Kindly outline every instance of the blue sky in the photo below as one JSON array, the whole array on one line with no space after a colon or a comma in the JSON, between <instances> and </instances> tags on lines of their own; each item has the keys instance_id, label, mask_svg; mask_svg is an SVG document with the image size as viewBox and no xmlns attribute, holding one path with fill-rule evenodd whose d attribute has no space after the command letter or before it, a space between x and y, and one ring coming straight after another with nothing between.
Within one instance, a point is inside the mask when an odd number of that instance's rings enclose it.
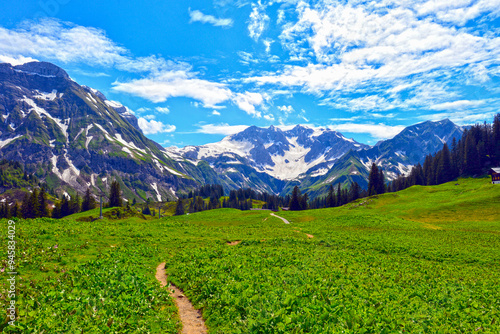
<instances>
[{"instance_id":1,"label":"blue sky","mask_svg":"<svg viewBox=\"0 0 500 334\"><path fill-rule=\"evenodd\" d=\"M18 64L32 59L52 62L64 68L76 82L101 90L110 100L119 101L135 113L145 134L165 146L198 145L219 140L226 135L240 131L250 125L287 127L297 124L336 129L347 136L368 144L392 137L406 126L427 120L450 119L460 125L491 121L500 108L500 0L357 1L254 1L232 0L196 1L161 1L28 0L20 2L3 2L0 6L0 61Z\"/></svg>"}]
</instances>

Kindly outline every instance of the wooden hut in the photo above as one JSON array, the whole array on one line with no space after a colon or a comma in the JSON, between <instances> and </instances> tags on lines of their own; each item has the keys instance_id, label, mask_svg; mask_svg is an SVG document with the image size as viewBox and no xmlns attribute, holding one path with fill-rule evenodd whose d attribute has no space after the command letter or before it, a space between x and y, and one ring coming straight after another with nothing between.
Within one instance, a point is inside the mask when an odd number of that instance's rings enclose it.
<instances>
[{"instance_id":1,"label":"wooden hut","mask_svg":"<svg viewBox=\"0 0 500 334\"><path fill-rule=\"evenodd\" d=\"M500 167L495 167L497 168L491 168L489 172L489 173L491 176L492 180L492 184L500 184Z\"/></svg>"}]
</instances>

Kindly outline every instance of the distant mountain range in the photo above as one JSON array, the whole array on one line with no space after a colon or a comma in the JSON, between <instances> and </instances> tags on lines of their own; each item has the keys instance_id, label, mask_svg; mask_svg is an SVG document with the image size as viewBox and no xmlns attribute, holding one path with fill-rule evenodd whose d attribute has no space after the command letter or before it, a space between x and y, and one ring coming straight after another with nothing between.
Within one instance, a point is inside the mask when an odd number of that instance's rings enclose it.
<instances>
[{"instance_id":1,"label":"distant mountain range","mask_svg":"<svg viewBox=\"0 0 500 334\"><path fill-rule=\"evenodd\" d=\"M295 185L300 185L303 191L308 191L312 197L323 194L331 183L348 183L354 181L366 188L368 172L372 162L381 166L390 181L399 173L407 173L415 163L423 162L425 155L435 153L444 144L461 137L463 129L448 120L422 123L408 127L392 139L380 142L372 147L347 138L340 133L329 129L314 129L299 125L286 131L276 127L262 128L252 126L217 143L180 148L165 148L144 136L133 113L120 103L107 100L103 94L93 88L77 85L63 69L47 62L33 62L18 66L0 63L0 158L23 162L30 173L34 173L51 187L61 192L84 192L89 186L96 192L107 189L110 178L118 178L126 198L163 200L174 199L177 194L207 183L219 183L227 190L243 187L284 195Z\"/></svg>"},{"instance_id":2,"label":"distant mountain range","mask_svg":"<svg viewBox=\"0 0 500 334\"><path fill-rule=\"evenodd\" d=\"M340 133L329 129L314 129L299 125L286 132L274 126L267 128L250 127L239 133L226 137L220 142L198 146L187 146L181 149L167 148L167 152L190 161L194 164L200 161L208 162L220 174L239 179L260 190L266 190L264 186L240 174L248 174L248 166L255 171L254 175L267 174L274 182L267 179L267 185L272 187L274 192L284 195L290 191L293 186L298 185L312 196L323 195L330 184L339 182L345 185L355 181L366 189L370 166L373 162L382 167L389 181L401 174L408 173L413 166L424 161L426 155L436 153L445 142L451 145L453 138L460 139L463 129L447 119L439 122L428 121L408 127L391 139L382 141L371 147L347 138Z\"/></svg>"}]
</instances>

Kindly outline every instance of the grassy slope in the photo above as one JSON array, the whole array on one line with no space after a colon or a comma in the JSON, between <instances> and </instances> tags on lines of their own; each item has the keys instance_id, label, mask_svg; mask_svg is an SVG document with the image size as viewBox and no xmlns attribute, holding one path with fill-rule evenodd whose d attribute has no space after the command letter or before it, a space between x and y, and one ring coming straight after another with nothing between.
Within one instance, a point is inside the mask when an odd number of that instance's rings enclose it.
<instances>
[{"instance_id":1,"label":"grassy slope","mask_svg":"<svg viewBox=\"0 0 500 334\"><path fill-rule=\"evenodd\" d=\"M175 217L145 220L138 216L122 220L107 219L93 222L76 221L88 215L79 214L60 221L48 220L18 221L17 226L21 299L19 304L25 326L33 332L45 328L52 332L99 328L100 332L151 331L175 332L178 325L172 303L154 281L154 269L159 262L166 261L170 279L182 288L196 306L201 308L213 333L252 332L275 333L305 332L385 332L402 331L425 332L448 331L469 332L478 328L493 332L499 331L500 311L498 285L500 281L500 220L500 187L489 184L487 179L466 179L435 187L413 187L401 192L358 201L340 208L279 213L293 224L288 225L264 212L242 212L229 208ZM131 292L117 284L125 277L144 282L152 288L131 285ZM156 293L159 299L143 310L134 303L145 298ZM73 289L73 282L100 284L100 289ZM92 309L103 290L109 303L103 303L93 317ZM44 296L50 290L67 292L65 296ZM122 295L131 295L130 299L120 300L119 307L111 302ZM75 305L72 298L91 298L88 302ZM80 277L96 271L95 281ZM242 240L238 246L227 246L226 241ZM135 309L141 310L128 319L126 314ZM305 233L315 235L312 240ZM2 246L2 260L6 257ZM105 324L114 319L110 327Z\"/></svg>"}]
</instances>

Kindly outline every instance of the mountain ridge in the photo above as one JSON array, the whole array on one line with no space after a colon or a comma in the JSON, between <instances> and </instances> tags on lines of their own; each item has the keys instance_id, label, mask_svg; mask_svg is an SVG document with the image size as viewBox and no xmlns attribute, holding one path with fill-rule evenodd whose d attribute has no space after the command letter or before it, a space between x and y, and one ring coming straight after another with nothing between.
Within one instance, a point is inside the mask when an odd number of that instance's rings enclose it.
<instances>
[{"instance_id":1,"label":"mountain ridge","mask_svg":"<svg viewBox=\"0 0 500 334\"><path fill-rule=\"evenodd\" d=\"M332 183L343 183L357 182L364 187L367 182L367 174L372 161L381 166L390 181L399 174L409 172L414 164L423 162L425 155L435 153L443 144L461 136L462 129L446 119L438 122L427 121L407 127L393 138L369 146L345 137L342 133L326 128L312 128L300 124L286 130L272 125L267 128L251 126L240 132L226 137L219 142L181 148L165 148L144 136L132 111L118 102L109 100L98 90L74 82L64 70L50 63L33 62L20 65L0 64L0 157L25 163L30 170L54 188L65 191L71 187L81 194L88 186L100 191L106 188L107 179L118 178L126 197L144 200L149 197L159 200L173 199L195 187L209 183L220 183L226 191L243 187L253 188L259 191L285 195L296 185L316 196L323 194L326 186Z\"/></svg>"}]
</instances>

